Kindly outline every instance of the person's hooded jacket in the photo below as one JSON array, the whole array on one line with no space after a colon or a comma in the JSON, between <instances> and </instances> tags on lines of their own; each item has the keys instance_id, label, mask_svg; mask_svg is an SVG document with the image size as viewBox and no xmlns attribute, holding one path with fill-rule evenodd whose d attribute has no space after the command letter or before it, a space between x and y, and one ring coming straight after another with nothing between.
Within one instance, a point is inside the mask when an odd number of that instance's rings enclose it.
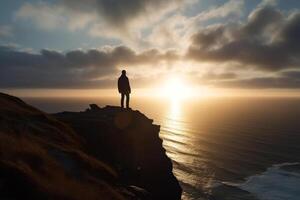
<instances>
[{"instance_id":1,"label":"person's hooded jacket","mask_svg":"<svg viewBox=\"0 0 300 200\"><path fill-rule=\"evenodd\" d=\"M124 94L130 94L131 92L131 90L128 77L125 75L121 75L118 80L118 89L119 93Z\"/></svg>"}]
</instances>

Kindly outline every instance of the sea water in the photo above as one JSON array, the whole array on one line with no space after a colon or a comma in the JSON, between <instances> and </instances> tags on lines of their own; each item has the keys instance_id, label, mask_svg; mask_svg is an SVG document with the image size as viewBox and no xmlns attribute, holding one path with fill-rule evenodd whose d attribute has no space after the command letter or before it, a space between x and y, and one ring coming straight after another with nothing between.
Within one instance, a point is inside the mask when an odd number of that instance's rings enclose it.
<instances>
[{"instance_id":1,"label":"sea water","mask_svg":"<svg viewBox=\"0 0 300 200\"><path fill-rule=\"evenodd\" d=\"M161 125L160 136L163 140L163 145L173 163L173 172L180 182L183 189L183 200L208 199L283 200L300 200L300 98L290 98L262 97L258 98L232 97L218 97L188 100L132 98L131 107L144 113L156 123ZM47 112L53 113L63 111L81 111L86 109L90 103L96 103L100 106L119 104L119 98L25 98L27 102Z\"/></svg>"}]
</instances>

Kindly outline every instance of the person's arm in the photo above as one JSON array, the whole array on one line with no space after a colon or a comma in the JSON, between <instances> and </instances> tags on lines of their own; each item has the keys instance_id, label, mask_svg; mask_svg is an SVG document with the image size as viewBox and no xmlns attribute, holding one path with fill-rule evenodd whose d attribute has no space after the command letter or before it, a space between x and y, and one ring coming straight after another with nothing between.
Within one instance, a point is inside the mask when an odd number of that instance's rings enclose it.
<instances>
[{"instance_id":1,"label":"person's arm","mask_svg":"<svg viewBox=\"0 0 300 200\"><path fill-rule=\"evenodd\" d=\"M129 93L131 93L131 89L129 79L127 78L128 83L128 87Z\"/></svg>"},{"instance_id":2,"label":"person's arm","mask_svg":"<svg viewBox=\"0 0 300 200\"><path fill-rule=\"evenodd\" d=\"M119 77L118 82L118 92L121 93L121 92L120 89L121 91L120 79Z\"/></svg>"}]
</instances>

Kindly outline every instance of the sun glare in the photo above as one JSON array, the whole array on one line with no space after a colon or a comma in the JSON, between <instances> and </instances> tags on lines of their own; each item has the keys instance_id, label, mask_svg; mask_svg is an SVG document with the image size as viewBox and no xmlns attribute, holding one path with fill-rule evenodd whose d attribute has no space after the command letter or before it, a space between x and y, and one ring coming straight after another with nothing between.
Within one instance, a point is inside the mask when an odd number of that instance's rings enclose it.
<instances>
[{"instance_id":1,"label":"sun glare","mask_svg":"<svg viewBox=\"0 0 300 200\"><path fill-rule=\"evenodd\" d=\"M174 77L170 79L166 81L166 82L161 90L161 95L172 100L181 100L187 98L191 96L191 88L189 88L187 84L181 78L177 77Z\"/></svg>"}]
</instances>

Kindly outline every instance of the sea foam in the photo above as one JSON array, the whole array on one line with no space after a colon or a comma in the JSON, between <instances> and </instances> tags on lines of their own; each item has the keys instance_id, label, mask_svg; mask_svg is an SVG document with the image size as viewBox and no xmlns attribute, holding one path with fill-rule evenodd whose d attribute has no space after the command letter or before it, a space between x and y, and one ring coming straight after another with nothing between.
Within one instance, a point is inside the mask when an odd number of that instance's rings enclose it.
<instances>
[{"instance_id":1,"label":"sea foam","mask_svg":"<svg viewBox=\"0 0 300 200\"><path fill-rule=\"evenodd\" d=\"M244 183L238 184L233 184L237 187L243 190L250 192L258 198L262 200L299 200L300 196L300 163L284 163L280 164L276 164L269 168L263 173L248 177Z\"/></svg>"}]
</instances>

